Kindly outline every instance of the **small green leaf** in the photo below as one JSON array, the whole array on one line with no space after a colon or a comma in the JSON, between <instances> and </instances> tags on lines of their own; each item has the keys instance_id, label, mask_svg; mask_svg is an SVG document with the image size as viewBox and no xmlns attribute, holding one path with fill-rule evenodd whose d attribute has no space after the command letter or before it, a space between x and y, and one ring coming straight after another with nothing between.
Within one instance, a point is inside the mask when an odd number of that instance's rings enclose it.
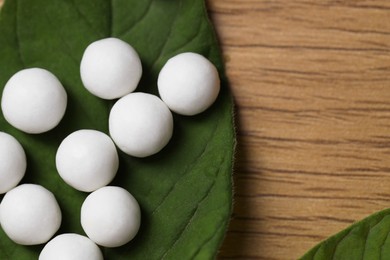
<instances>
[{"instance_id":1,"label":"small green leaf","mask_svg":"<svg viewBox=\"0 0 390 260\"><path fill-rule=\"evenodd\" d=\"M390 209L385 210L377 213L366 218L322 242L305 254L301 259L304 260L320 260L331 259L335 260L354 259L365 259L369 260L376 259L390 259Z\"/></svg>"},{"instance_id":2,"label":"small green leaf","mask_svg":"<svg viewBox=\"0 0 390 260\"><path fill-rule=\"evenodd\" d=\"M235 139L233 125L233 107L226 80L219 48L211 25L208 19L203 0L50 0L6 0L0 15L0 92L11 75L21 69L31 67L40 67L50 70L60 79L68 93L68 109L60 125L50 132L38 135L29 135L14 129L0 114L0 130L12 134L21 142L27 153L28 167L24 182L41 184L53 192L60 204L63 214L63 221L60 232L73 232L84 234L79 219L81 205L87 194L72 189L61 180L56 171L54 158L58 145L70 133L79 129L95 129L108 133L108 115L113 102L99 99L87 92L82 85L79 74L79 66L84 49L93 41L111 36L120 38L128 42L139 52L143 65L144 73L137 91L157 94L156 82L159 71L168 59L178 53L189 51L200 53L210 59L218 67L222 80L222 88L217 102L205 112L193 117L174 115L174 135L168 146L155 156L143 159L133 158L121 153L119 173L112 184L124 187L130 191L140 203L142 214L142 224L138 235L133 241L123 247L103 250L105 259L206 259L214 257L223 239L231 212L231 202L232 198L231 181L232 162ZM26 247L15 244L0 229L0 259L36 259L43 246Z\"/></svg>"}]
</instances>

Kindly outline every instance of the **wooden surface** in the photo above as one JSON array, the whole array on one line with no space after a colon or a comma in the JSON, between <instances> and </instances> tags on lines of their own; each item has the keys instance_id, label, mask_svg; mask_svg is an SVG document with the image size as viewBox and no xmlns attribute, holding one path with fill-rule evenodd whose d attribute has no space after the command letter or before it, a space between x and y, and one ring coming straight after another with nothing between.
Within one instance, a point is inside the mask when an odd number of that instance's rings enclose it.
<instances>
[{"instance_id":1,"label":"wooden surface","mask_svg":"<svg viewBox=\"0 0 390 260\"><path fill-rule=\"evenodd\" d=\"M317 243L362 218L379 210L390 207L390 1L382 0L365 1L359 0L209 0L208 5L220 39L226 60L227 72L237 106L238 134L239 141L235 177L235 203L234 216L219 258L296 259Z\"/></svg>"}]
</instances>

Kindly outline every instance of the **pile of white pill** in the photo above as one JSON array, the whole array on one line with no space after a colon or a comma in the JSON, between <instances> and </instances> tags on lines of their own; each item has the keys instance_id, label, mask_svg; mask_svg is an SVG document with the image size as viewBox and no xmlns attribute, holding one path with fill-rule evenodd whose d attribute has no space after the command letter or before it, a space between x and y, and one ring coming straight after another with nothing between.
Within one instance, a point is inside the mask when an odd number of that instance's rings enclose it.
<instances>
[{"instance_id":1,"label":"pile of white pill","mask_svg":"<svg viewBox=\"0 0 390 260\"><path fill-rule=\"evenodd\" d=\"M220 88L220 81L218 72L214 65L202 55L190 52L178 54L167 61L160 72L157 83L160 98L147 93L135 92L142 75L142 66L140 58L135 49L124 41L114 38L107 38L91 43L84 52L80 66L80 75L84 86L92 94L103 99L117 99L109 114L109 136L99 131L91 129L80 129L65 137L57 149L55 164L59 175L65 183L82 192L91 192L82 203L80 221L86 236L71 233L59 235L51 239L60 228L62 217L60 208L53 194L45 188L36 184L24 184L17 186L25 174L27 164L25 153L20 143L9 134L0 131L0 194L6 193L0 204L0 225L9 238L16 243L24 245L33 245L46 243L38 259L104 259L98 246L109 247L118 247L130 242L136 235L141 225L141 215L140 208L135 198L124 188L113 186L107 186L114 178L120 165L116 147L128 155L136 157L145 157L158 153L167 145L173 134L174 120L171 112L187 116L199 114L211 106L217 98ZM67 95L60 81L49 71L39 68L28 68L20 71L13 75L6 84L2 93L1 106L4 117L9 124L25 133L34 134L44 133L56 127L60 122L65 113L67 104Z\"/></svg>"}]
</instances>

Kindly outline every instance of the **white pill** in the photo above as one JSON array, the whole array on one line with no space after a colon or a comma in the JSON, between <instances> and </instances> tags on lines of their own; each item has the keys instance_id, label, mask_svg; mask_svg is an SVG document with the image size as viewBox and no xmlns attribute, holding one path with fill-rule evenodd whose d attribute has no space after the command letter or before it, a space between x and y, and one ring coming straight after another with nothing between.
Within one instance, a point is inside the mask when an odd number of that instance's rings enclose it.
<instances>
[{"instance_id":1,"label":"white pill","mask_svg":"<svg viewBox=\"0 0 390 260\"><path fill-rule=\"evenodd\" d=\"M24 184L19 186L18 186L6 193L0 205L0 223L4 231L10 239L19 244L26 245L32 245L45 243L53 236L60 226L62 218L60 208L54 196L50 191L39 185L31 184Z\"/></svg>"},{"instance_id":2,"label":"white pill","mask_svg":"<svg viewBox=\"0 0 390 260\"><path fill-rule=\"evenodd\" d=\"M106 185L112 181L116 174L119 164L118 154L115 145L109 136L96 130L78 130L65 138L60 145L57 151L56 158L56 164L57 170L62 179L69 185L78 190L88 192L93 191Z\"/></svg>"},{"instance_id":3,"label":"white pill","mask_svg":"<svg viewBox=\"0 0 390 260\"><path fill-rule=\"evenodd\" d=\"M109 117L109 131L111 136L116 144L121 150L129 155L137 157L144 157L149 156L158 152L168 143L172 135L173 129L173 118L171 113L167 106L157 97L153 95L144 93L132 93L118 100L112 108Z\"/></svg>"},{"instance_id":4,"label":"white pill","mask_svg":"<svg viewBox=\"0 0 390 260\"><path fill-rule=\"evenodd\" d=\"M32 68L19 71L13 75L4 88L1 102L1 106L5 119L13 126L18 129L27 133L36 134L46 132L58 125L64 115L67 104L67 95L60 81L50 72L46 70L38 68Z\"/></svg>"},{"instance_id":5,"label":"white pill","mask_svg":"<svg viewBox=\"0 0 390 260\"><path fill-rule=\"evenodd\" d=\"M106 38L92 43L87 47L82 58L80 69L81 77L83 84L88 91L97 96L104 99L113 99L121 97L135 90L138 84L142 74L142 65L139 56L132 46L122 40L115 38Z\"/></svg>"},{"instance_id":6,"label":"white pill","mask_svg":"<svg viewBox=\"0 0 390 260\"><path fill-rule=\"evenodd\" d=\"M99 247L92 241L88 238L84 236L78 234L70 233L62 234L57 236L48 242L42 250L39 256L39 260L99 260L103 260L103 256L101 251Z\"/></svg>"},{"instance_id":7,"label":"white pill","mask_svg":"<svg viewBox=\"0 0 390 260\"><path fill-rule=\"evenodd\" d=\"M141 215L139 206L135 198L126 190L120 187L110 186L106 186L91 193L85 200L81 209L81 224L85 232L90 239L99 245L107 247L118 247L127 243L133 239L139 230L141 219L140 221Z\"/></svg>"},{"instance_id":8,"label":"white pill","mask_svg":"<svg viewBox=\"0 0 390 260\"><path fill-rule=\"evenodd\" d=\"M0 194L4 193L10 190L16 186L24 176L26 169L26 156L22 146L20 144L14 137L4 132L0 132Z\"/></svg>"},{"instance_id":9,"label":"white pill","mask_svg":"<svg viewBox=\"0 0 390 260\"><path fill-rule=\"evenodd\" d=\"M211 106L217 98L220 88L220 81L217 69L210 61L201 55L195 53L187 52L175 56L168 60L160 72L158 79L158 90L161 98L173 112L183 115L193 115L201 113Z\"/></svg>"}]
</instances>

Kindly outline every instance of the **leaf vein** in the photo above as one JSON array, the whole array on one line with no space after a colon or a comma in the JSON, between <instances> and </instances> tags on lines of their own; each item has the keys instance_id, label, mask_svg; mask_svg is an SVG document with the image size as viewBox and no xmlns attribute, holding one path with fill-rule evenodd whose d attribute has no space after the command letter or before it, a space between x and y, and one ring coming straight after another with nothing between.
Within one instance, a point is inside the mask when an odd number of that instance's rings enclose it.
<instances>
[{"instance_id":1,"label":"leaf vein","mask_svg":"<svg viewBox=\"0 0 390 260\"><path fill-rule=\"evenodd\" d=\"M11 259L10 255L11 256L14 252L15 250L15 246L13 246L12 249L13 249L12 252L8 252L7 250L4 250L4 254L6 255L7 259ZM0 246L1 244L0 248L4 248L5 246L3 244L1 238L0 240Z\"/></svg>"},{"instance_id":2,"label":"leaf vein","mask_svg":"<svg viewBox=\"0 0 390 260\"><path fill-rule=\"evenodd\" d=\"M145 19L147 15L150 11L154 1L152 0L150 0L148 5L145 9L145 11L140 15L140 19L134 23L128 28L124 31L118 34L119 36L117 37L122 38L126 37L136 26L137 26ZM110 0L112 1L114 0Z\"/></svg>"},{"instance_id":3,"label":"leaf vein","mask_svg":"<svg viewBox=\"0 0 390 260\"><path fill-rule=\"evenodd\" d=\"M60 38L62 39L61 43L65 48L63 50L67 49L66 53L74 63L78 66L79 66L79 62L78 59L73 56L73 52L72 52L70 47L67 42L67 40L63 37L62 33L58 33ZM46 17L46 18L50 23L51 24L55 24L51 19L49 15L45 9L44 13Z\"/></svg>"},{"instance_id":4,"label":"leaf vein","mask_svg":"<svg viewBox=\"0 0 390 260\"><path fill-rule=\"evenodd\" d=\"M338 247L343 241L345 239L350 235L353 230L353 228L352 228L347 232L346 233L339 241L338 241L333 250L331 259L334 260L335 260L335 255Z\"/></svg>"},{"instance_id":5,"label":"leaf vein","mask_svg":"<svg viewBox=\"0 0 390 260\"><path fill-rule=\"evenodd\" d=\"M173 32L174 31L173 28L179 17L180 9L179 7L179 12L178 10L175 14L175 16L169 28L169 30L166 37L165 36L166 41L165 39L164 43L160 49L159 54L158 53L157 57L151 67L152 68L154 68L163 55L165 47L166 47Z\"/></svg>"},{"instance_id":6,"label":"leaf vein","mask_svg":"<svg viewBox=\"0 0 390 260\"><path fill-rule=\"evenodd\" d=\"M380 246L380 259L382 259L382 257L384 246L386 243L386 242L390 237L390 230L387 234L386 238L382 242ZM388 216L390 215L385 215Z\"/></svg>"},{"instance_id":7,"label":"leaf vein","mask_svg":"<svg viewBox=\"0 0 390 260\"><path fill-rule=\"evenodd\" d=\"M181 45L178 46L174 49L181 50L193 42L200 34L201 30L200 31L202 24L202 22L199 22L196 30L196 33L193 35L185 42Z\"/></svg>"},{"instance_id":8,"label":"leaf vein","mask_svg":"<svg viewBox=\"0 0 390 260\"><path fill-rule=\"evenodd\" d=\"M212 240L213 240L213 239L218 233L219 232L224 228L224 225L218 225L218 227L209 238L208 238L201 244L197 250L190 259L194 259L198 256L201 251L201 250L204 246L205 245ZM220 223L225 221L221 221L218 223Z\"/></svg>"},{"instance_id":9,"label":"leaf vein","mask_svg":"<svg viewBox=\"0 0 390 260\"><path fill-rule=\"evenodd\" d=\"M177 237L175 238L174 242L171 247L168 247L168 248L163 254L161 258L162 259L164 259L169 252L174 249L185 231L190 227L197 215L197 213L200 207L204 202L207 198L215 186L217 177L215 178L208 188L205 194L200 200L197 204L197 205L193 211L190 218L188 222L184 227L179 233ZM221 169L220 165L222 165L225 160L223 159L218 167L217 176L219 176Z\"/></svg>"},{"instance_id":10,"label":"leaf vein","mask_svg":"<svg viewBox=\"0 0 390 260\"><path fill-rule=\"evenodd\" d=\"M18 55L19 58L24 68L26 67L26 63L23 57L21 50L20 32L19 29L19 18L18 20L19 14L19 7L20 1L16 0L15 1L15 38L17 47L16 47Z\"/></svg>"},{"instance_id":11,"label":"leaf vein","mask_svg":"<svg viewBox=\"0 0 390 260\"><path fill-rule=\"evenodd\" d=\"M363 251L362 258L363 260L365 257L365 256L367 249L367 244L368 238L372 230L373 229L383 221L386 216L385 214L384 216L383 216L379 219L377 223L376 223L371 227L369 229L366 237L365 244Z\"/></svg>"},{"instance_id":12,"label":"leaf vein","mask_svg":"<svg viewBox=\"0 0 390 260\"><path fill-rule=\"evenodd\" d=\"M110 14L109 21L109 28L108 26L109 30L108 35L112 36L113 32L113 26L114 22L113 24L114 10L114 6L113 1L115 0L109 0L109 16Z\"/></svg>"},{"instance_id":13,"label":"leaf vein","mask_svg":"<svg viewBox=\"0 0 390 260\"><path fill-rule=\"evenodd\" d=\"M84 20L85 24L94 32L98 35L102 36L101 32L96 29L91 22L90 22L85 14L81 12L81 11L78 7L78 5L73 1L75 0L72 0L70 1L73 7L76 11L76 12L81 19Z\"/></svg>"},{"instance_id":14,"label":"leaf vein","mask_svg":"<svg viewBox=\"0 0 390 260\"><path fill-rule=\"evenodd\" d=\"M383 255L384 246L386 242L390 237L390 231L389 231L386 238L381 245L380 250L381 248L380 255L380 259L384 259L383 258L382 254Z\"/></svg>"},{"instance_id":15,"label":"leaf vein","mask_svg":"<svg viewBox=\"0 0 390 260\"><path fill-rule=\"evenodd\" d=\"M371 231L371 227L369 227L369 228L365 233L364 245L362 255L362 260L364 259L364 256L366 252L367 247L367 243L368 237ZM378 224L377 222L374 226L377 224Z\"/></svg>"},{"instance_id":16,"label":"leaf vein","mask_svg":"<svg viewBox=\"0 0 390 260\"><path fill-rule=\"evenodd\" d=\"M181 176L172 186L166 194L162 200L157 207L153 210L152 215L153 216L164 203L169 196L174 190L180 181L185 178L188 172L190 172L190 170L206 153L207 152L210 145L210 142L215 134L217 130L219 125L219 121L218 121L208 139L204 148L199 155L196 156L192 163L187 166Z\"/></svg>"}]
</instances>

